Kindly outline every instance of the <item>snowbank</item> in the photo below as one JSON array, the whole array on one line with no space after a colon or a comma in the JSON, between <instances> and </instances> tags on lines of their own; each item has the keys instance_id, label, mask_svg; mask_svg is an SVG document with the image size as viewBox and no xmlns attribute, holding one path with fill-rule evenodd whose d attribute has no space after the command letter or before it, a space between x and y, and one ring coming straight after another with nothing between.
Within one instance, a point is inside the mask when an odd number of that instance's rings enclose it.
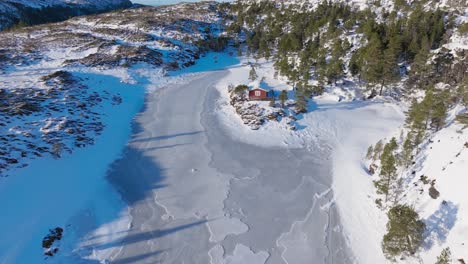
<instances>
[{"instance_id":1,"label":"snowbank","mask_svg":"<svg viewBox=\"0 0 468 264\"><path fill-rule=\"evenodd\" d=\"M374 202L370 195L375 192L371 178L362 163L362 159L368 146L374 144L380 139L393 135L403 121L404 117L402 110L397 106L387 103L372 103L366 106L361 103L355 103L363 108L334 110L337 127L337 136L333 153L334 175L333 187L341 218L349 243L355 254L357 263L386 263L381 248L381 242L385 229L387 219L384 213L376 207Z\"/></svg>"}]
</instances>

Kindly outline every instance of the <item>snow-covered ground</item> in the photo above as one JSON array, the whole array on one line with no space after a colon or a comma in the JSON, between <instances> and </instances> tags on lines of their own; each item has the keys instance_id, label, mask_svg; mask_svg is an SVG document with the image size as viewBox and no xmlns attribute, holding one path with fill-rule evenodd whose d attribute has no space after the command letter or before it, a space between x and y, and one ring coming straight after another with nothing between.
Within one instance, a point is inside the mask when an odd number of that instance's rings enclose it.
<instances>
[{"instance_id":1,"label":"snow-covered ground","mask_svg":"<svg viewBox=\"0 0 468 264\"><path fill-rule=\"evenodd\" d=\"M367 147L380 139L398 135L404 120L404 105L387 98L379 97L369 101L354 100L351 87L335 87L309 102L308 113L298 115L293 132L285 119L268 122L255 131L245 125L229 103L228 85L250 84L248 59L240 59L225 53L209 53L192 67L170 72L144 64L139 64L117 70L91 69L74 65L66 69L93 93L118 95L122 99L120 105L105 99L94 110L102 114L103 131L93 144L64 154L61 158L45 157L27 160L28 167L11 169L8 177L0 180L0 201L14 201L3 206L4 214L0 219L0 263L40 263L44 257L40 242L49 230L56 227L64 227L64 236L60 243L58 254L46 261L54 263L82 263L86 259L103 263L163 262L170 263L180 260L191 263L303 263L319 259L326 263L385 263L381 248L381 239L385 232L386 216L374 203L372 177L367 173L363 159ZM415 207L429 226L423 251L419 256L427 263L432 263L443 247L451 246L454 257L466 259L467 215L467 201L464 193L467 155L465 143L468 139L460 124L451 123L435 135L418 157L417 176L424 174L435 180L442 197L436 200L418 194L417 187L407 196L407 202ZM99 52L94 48L83 51L58 48L45 54L46 60L32 61L30 65L10 65L0 79L2 85L46 88L39 78L63 67L64 59L80 59ZM98 22L79 17L69 24L80 28L78 33L91 33L102 41L117 44L144 45L160 51L165 63L177 57L178 50L186 46L179 42L185 36L175 31L153 30L149 33L156 41L134 42L109 29L117 29L113 23L99 23L104 33L91 30ZM272 63L259 60L256 70L264 88L288 91L289 97L295 96L291 86L282 77L275 78ZM118 29L134 31L136 24L129 21ZM55 126L49 121L40 132L53 132ZM180 62L190 62L193 58L187 55ZM208 22L216 22L217 16L209 16ZM144 111L137 115L144 105L145 93L146 99ZM117 48L111 48L105 52L115 52ZM269 102L259 102L266 108ZM164 38L175 41L168 44Z\"/></svg>"},{"instance_id":2,"label":"snow-covered ground","mask_svg":"<svg viewBox=\"0 0 468 264\"><path fill-rule=\"evenodd\" d=\"M372 181L362 164L362 158L365 154L367 147L380 139L394 134L402 124L404 119L404 107L393 101L380 98L369 101L349 101L338 102L341 97L342 89L334 89L330 92L315 98L309 104L309 113L303 114L297 121L298 131L290 131L283 122L269 122L258 130L252 130L244 124L233 108L229 103L229 95L227 89L229 84L237 85L249 83L248 78L250 67L245 62L243 66L230 69L230 74L223 79L217 86L222 96L217 109L218 114L226 129L237 140L251 144L263 146L274 146L284 148L294 148L298 147L313 148L317 142L324 141L328 143L332 153L333 169L333 185L334 197L349 245L353 250L357 263L384 263L385 259L381 251L380 242L385 229L386 217L375 205L369 194L374 193ZM284 80L274 78L274 71L270 62L260 62L256 70L259 78L265 77L264 81L271 89L280 90L287 89L292 97L291 86Z\"/></svg>"},{"instance_id":3,"label":"snow-covered ground","mask_svg":"<svg viewBox=\"0 0 468 264\"><path fill-rule=\"evenodd\" d=\"M109 256L98 254L103 258L116 262L131 260L152 263L170 263L181 261L196 263L306 263L311 259L322 259L326 263L349 263L351 256L345 242L336 209L330 201L332 197L329 161L326 147L312 151L303 149L266 147L240 143L231 139L215 113L218 95L214 85L230 70L193 74L190 81L165 88L148 97L145 111L140 114L135 123L137 128L123 157L112 166L109 178L121 192L125 200L130 202L130 213L132 217L132 229L121 241L107 244L116 249L116 254ZM199 62L194 69L210 66L209 60ZM227 69L235 69L243 66L238 63ZM131 182L135 177L139 177L139 182Z\"/></svg>"},{"instance_id":4,"label":"snow-covered ground","mask_svg":"<svg viewBox=\"0 0 468 264\"><path fill-rule=\"evenodd\" d=\"M450 247L453 259L468 259L468 197L466 193L466 187L468 183L467 173L468 163L468 135L462 124L453 124L438 132L431 140L432 142L427 145L423 153L418 158L415 176L412 182L418 182L420 175L425 175L431 180L435 180L435 187L440 193L440 198L432 199L427 192L430 185L424 186L420 181L418 186L412 186L409 191L408 202L414 204L427 226L423 248L421 256L425 263L430 263L440 255L443 248ZM420 189L424 189L424 193L420 195Z\"/></svg>"},{"instance_id":5,"label":"snow-covered ground","mask_svg":"<svg viewBox=\"0 0 468 264\"><path fill-rule=\"evenodd\" d=\"M131 133L131 121L142 108L146 92L155 92L160 87L188 81L194 73L186 70L173 76L162 78L162 72L142 64L129 69L111 70L89 70L78 68L71 72L89 86L90 92L105 93L118 93L123 101L118 106L109 102L95 110L103 114L103 132L91 146L76 150L70 154L65 153L61 158L46 157L26 160L27 167L9 171L9 177L3 178L0 187L0 198L6 201L14 201L3 206L4 214L0 221L2 238L0 242L0 263L38 263L44 258L40 244L50 228L60 227L64 228L64 237L60 245L58 254L48 260L53 263L74 263L79 257L102 260L113 254L115 248L96 249L96 245L100 245L123 238L130 227L132 219L129 214L129 210L116 191L109 183L106 178L109 166L120 157ZM228 63L235 63L235 59L225 53L208 53L192 70L197 73L203 65L222 68ZM31 66L38 70L56 67L54 59L51 63ZM17 80L34 81L35 75L31 76L17 76ZM214 56L223 60L218 64L212 64Z\"/></svg>"},{"instance_id":6,"label":"snow-covered ground","mask_svg":"<svg viewBox=\"0 0 468 264\"><path fill-rule=\"evenodd\" d=\"M103 110L107 114L102 118L106 128L94 145L81 149L76 150L72 155L65 155L59 159L47 157L30 161L28 167L11 171L10 177L2 179L0 186L0 199L4 201L12 201L2 205L3 213L0 222L2 238L0 242L0 262L5 263L37 263L42 261L43 257L41 242L48 230L57 227L61 227L65 229L64 241L73 241L73 236L83 235L80 229L86 229L83 225L97 226L106 222L111 219L118 218L119 214L125 214L125 210L119 211L124 207L117 194L109 185L104 177L111 162L119 156L130 134L129 124L135 114L139 111L142 104L145 91L142 85L132 84L121 82L120 78L111 75L90 73L79 73L81 78L86 78L90 88L97 91L105 89L112 91L118 91L122 96L122 104L118 106L107 104ZM123 219L118 222L125 226L129 224L129 219ZM62 245L61 250L67 252L71 245Z\"/></svg>"}]
</instances>

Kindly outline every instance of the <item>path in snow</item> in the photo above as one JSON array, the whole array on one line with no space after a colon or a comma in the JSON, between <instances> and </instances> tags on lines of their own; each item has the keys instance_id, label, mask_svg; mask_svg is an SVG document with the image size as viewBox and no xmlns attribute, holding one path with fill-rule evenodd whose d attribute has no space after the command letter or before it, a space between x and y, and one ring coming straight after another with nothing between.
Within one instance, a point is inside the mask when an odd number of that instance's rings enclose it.
<instances>
[{"instance_id":1,"label":"path in snow","mask_svg":"<svg viewBox=\"0 0 468 264\"><path fill-rule=\"evenodd\" d=\"M219 71L201 74L185 84L181 84L159 90L148 97L145 110L137 116L133 136L122 158L113 165L109 175L111 181L130 205L130 210L133 220L131 230L123 240L100 245L98 249L121 247L117 254L111 258L112 263L308 263L348 263L352 261L345 245L331 189L331 169L330 154L323 145L311 151L303 149L264 148L233 141L220 125L214 112L216 100L219 95L213 86L227 71Z\"/></svg>"}]
</instances>

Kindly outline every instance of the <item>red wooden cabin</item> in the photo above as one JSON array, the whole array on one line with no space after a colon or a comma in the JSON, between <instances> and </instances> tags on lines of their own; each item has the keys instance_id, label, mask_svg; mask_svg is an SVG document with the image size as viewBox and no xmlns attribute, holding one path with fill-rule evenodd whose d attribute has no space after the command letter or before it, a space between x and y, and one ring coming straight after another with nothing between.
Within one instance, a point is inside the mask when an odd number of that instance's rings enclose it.
<instances>
[{"instance_id":1,"label":"red wooden cabin","mask_svg":"<svg viewBox=\"0 0 468 264\"><path fill-rule=\"evenodd\" d=\"M269 95L267 91L263 89L259 88L256 88L249 91L249 100L267 100L269 99Z\"/></svg>"}]
</instances>

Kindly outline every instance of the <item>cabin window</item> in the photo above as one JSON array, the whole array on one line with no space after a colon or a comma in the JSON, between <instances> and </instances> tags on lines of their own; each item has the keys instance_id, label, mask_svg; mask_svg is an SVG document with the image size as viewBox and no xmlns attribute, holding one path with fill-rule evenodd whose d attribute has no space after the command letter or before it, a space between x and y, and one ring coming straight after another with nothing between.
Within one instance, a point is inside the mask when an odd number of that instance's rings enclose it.
<instances>
[{"instance_id":1,"label":"cabin window","mask_svg":"<svg viewBox=\"0 0 468 264\"><path fill-rule=\"evenodd\" d=\"M259 91L255 91L254 95L255 93L255 96L260 96L261 94L261 92Z\"/></svg>"}]
</instances>

